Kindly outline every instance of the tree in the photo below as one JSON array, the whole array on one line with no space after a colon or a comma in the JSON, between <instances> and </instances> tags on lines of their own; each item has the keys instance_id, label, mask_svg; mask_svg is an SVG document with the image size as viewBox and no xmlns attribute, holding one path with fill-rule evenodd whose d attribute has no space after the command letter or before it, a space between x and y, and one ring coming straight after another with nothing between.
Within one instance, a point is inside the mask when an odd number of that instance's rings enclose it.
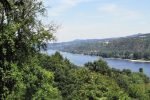
<instances>
[{"instance_id":1,"label":"tree","mask_svg":"<svg viewBox=\"0 0 150 100\"><path fill-rule=\"evenodd\" d=\"M65 99L68 100L72 99L79 100L102 100L100 99L109 100L116 100L120 99L123 100L130 99L127 94L122 91L118 86L115 81L107 76L100 74L101 73L91 72L90 70L83 68L79 68L81 69L71 69L68 74L67 78L68 79L64 81L68 83L64 84L64 86L65 88L61 91L65 92ZM115 91L117 92L114 92Z\"/></svg>"},{"instance_id":2,"label":"tree","mask_svg":"<svg viewBox=\"0 0 150 100\"><path fill-rule=\"evenodd\" d=\"M40 51L41 48L45 49L46 47L46 42L50 40L54 39L53 34L51 34L55 32L56 28L53 24L48 26L46 29L42 23L39 19L39 15L43 16L45 11L45 8L40 0L1 0L0 5L0 54L0 90L0 98L5 98L10 92L7 91L11 91L15 83L11 78L10 72L12 69L11 65L12 63L16 63L18 67L23 67L22 65L29 60L30 56L33 56Z\"/></svg>"},{"instance_id":3,"label":"tree","mask_svg":"<svg viewBox=\"0 0 150 100\"><path fill-rule=\"evenodd\" d=\"M139 72L142 73L143 73L143 68L139 68Z\"/></svg>"},{"instance_id":4,"label":"tree","mask_svg":"<svg viewBox=\"0 0 150 100\"><path fill-rule=\"evenodd\" d=\"M128 74L126 75L130 75L131 74L131 70L129 69L123 69L123 71L121 72Z\"/></svg>"},{"instance_id":5,"label":"tree","mask_svg":"<svg viewBox=\"0 0 150 100\"><path fill-rule=\"evenodd\" d=\"M142 57L142 56L141 52L134 52L133 55L133 59L137 60L135 59L141 59Z\"/></svg>"},{"instance_id":6,"label":"tree","mask_svg":"<svg viewBox=\"0 0 150 100\"><path fill-rule=\"evenodd\" d=\"M90 68L88 69L96 72L99 72L103 74L108 74L109 70L109 68L106 62L101 59L97 61L95 61L92 63L90 62L85 64L85 67Z\"/></svg>"},{"instance_id":7,"label":"tree","mask_svg":"<svg viewBox=\"0 0 150 100\"><path fill-rule=\"evenodd\" d=\"M14 81L15 79L15 84L13 88L12 89L11 93L10 93L6 96L6 100L27 100L42 99L46 100L50 99L55 100L61 100L61 98L60 91L54 85L54 76L53 72L48 71L44 69L40 66L38 64L39 60L35 57L30 59L33 59L29 62L23 65L18 67L16 64L12 64L11 77ZM21 67L23 68L20 68Z\"/></svg>"}]
</instances>

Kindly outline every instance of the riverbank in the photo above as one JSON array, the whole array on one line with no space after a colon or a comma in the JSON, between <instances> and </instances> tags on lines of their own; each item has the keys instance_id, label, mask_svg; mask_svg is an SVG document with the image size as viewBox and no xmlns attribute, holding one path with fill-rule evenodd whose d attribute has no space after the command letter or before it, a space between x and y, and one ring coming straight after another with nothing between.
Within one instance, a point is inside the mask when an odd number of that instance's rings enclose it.
<instances>
[{"instance_id":1,"label":"riverbank","mask_svg":"<svg viewBox=\"0 0 150 100\"><path fill-rule=\"evenodd\" d=\"M136 62L141 62L146 63L150 63L150 61L141 59L142 60L131 60L129 61Z\"/></svg>"},{"instance_id":2,"label":"riverbank","mask_svg":"<svg viewBox=\"0 0 150 100\"><path fill-rule=\"evenodd\" d=\"M135 62L146 63L150 63L150 61L148 60L139 59L135 60L131 59L127 59L117 58L104 58L107 59L115 59L126 60L131 62Z\"/></svg>"},{"instance_id":3,"label":"riverbank","mask_svg":"<svg viewBox=\"0 0 150 100\"><path fill-rule=\"evenodd\" d=\"M107 59L115 59L126 60L131 62L135 62L139 63L137 62L142 63L150 63L150 60L139 59L135 60L133 59L129 59L117 58L109 57L111 58L106 58L102 57L102 58ZM93 55L82 53L77 53L71 52L61 51L62 52L74 54L84 55L93 56L101 57L102 56ZM55 51L59 51L60 50L53 50Z\"/></svg>"},{"instance_id":4,"label":"riverbank","mask_svg":"<svg viewBox=\"0 0 150 100\"><path fill-rule=\"evenodd\" d=\"M101 58L108 59L115 59L126 60L131 62L135 62L139 63L137 62L142 63L150 63L150 60L139 59L135 60L133 59L129 59L117 58L112 58L114 57L107 58L103 57ZM92 56L96 56L98 55L93 55L81 53L72 53L75 54L88 55ZM97 57L102 57L100 56L99 56ZM71 53L70 51L69 53Z\"/></svg>"},{"instance_id":5,"label":"riverbank","mask_svg":"<svg viewBox=\"0 0 150 100\"><path fill-rule=\"evenodd\" d=\"M145 74L149 76L150 78L150 63L146 61L146 63L142 62L144 61L138 62L129 61L132 59L128 59L124 60L126 59L116 58L104 58L104 59L111 68L114 68L122 70L125 69L129 69L134 72L139 72L139 68L143 68ZM59 51L63 56L63 57L68 59L69 61L70 59L70 62L76 65L83 67L85 63L90 62L96 61L97 60L101 58L100 56L94 56L93 54L93 56L81 54L76 54L70 53ZM48 55L52 55L57 51L59 50L49 50L47 51Z\"/></svg>"}]
</instances>

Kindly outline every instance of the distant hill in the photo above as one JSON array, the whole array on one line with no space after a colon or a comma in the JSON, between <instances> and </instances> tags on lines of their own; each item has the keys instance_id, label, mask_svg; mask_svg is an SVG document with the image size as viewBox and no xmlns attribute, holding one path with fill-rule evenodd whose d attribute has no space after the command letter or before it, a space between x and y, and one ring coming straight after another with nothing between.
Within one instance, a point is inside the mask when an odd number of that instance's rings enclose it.
<instances>
[{"instance_id":1,"label":"distant hill","mask_svg":"<svg viewBox=\"0 0 150 100\"><path fill-rule=\"evenodd\" d=\"M138 33L140 34L137 34L129 36L116 38L98 39L94 39L80 40L76 40L68 42L57 43L49 44L48 47L50 49L54 49L63 51L67 52L76 53L88 54L92 55L96 55L106 57L110 57L132 59L150 59L150 33L142 34Z\"/></svg>"}]
</instances>

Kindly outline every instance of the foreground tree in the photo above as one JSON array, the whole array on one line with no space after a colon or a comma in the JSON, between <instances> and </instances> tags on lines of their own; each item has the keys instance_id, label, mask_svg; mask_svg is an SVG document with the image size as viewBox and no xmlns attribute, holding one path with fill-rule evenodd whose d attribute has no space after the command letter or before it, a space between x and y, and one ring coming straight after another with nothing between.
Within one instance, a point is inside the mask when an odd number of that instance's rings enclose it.
<instances>
[{"instance_id":1,"label":"foreground tree","mask_svg":"<svg viewBox=\"0 0 150 100\"><path fill-rule=\"evenodd\" d=\"M86 63L85 66L86 67L90 70L97 72L100 72L102 74L109 74L110 69L109 68L106 62L101 59L100 59L97 61L92 62L94 63L90 62Z\"/></svg>"},{"instance_id":2,"label":"foreground tree","mask_svg":"<svg viewBox=\"0 0 150 100\"><path fill-rule=\"evenodd\" d=\"M43 16L45 11L45 8L40 0L1 0L0 3L0 98L6 98L8 94L10 94L16 83L16 81L12 78L11 73L13 69L12 64L16 64L17 67L24 67L24 64L28 62L28 60L31 60L31 56L33 56L41 50L39 49L45 49L46 47L46 42L50 40L54 39L53 34L51 34L55 32L56 28L54 25L49 25L46 29L45 27L39 19L39 16Z\"/></svg>"}]
</instances>

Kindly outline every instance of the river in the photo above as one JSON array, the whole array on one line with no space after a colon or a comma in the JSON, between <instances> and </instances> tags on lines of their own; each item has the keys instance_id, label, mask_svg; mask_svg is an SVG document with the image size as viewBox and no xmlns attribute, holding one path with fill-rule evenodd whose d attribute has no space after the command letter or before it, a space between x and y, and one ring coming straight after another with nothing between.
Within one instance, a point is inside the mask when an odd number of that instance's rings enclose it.
<instances>
[{"instance_id":1,"label":"river","mask_svg":"<svg viewBox=\"0 0 150 100\"><path fill-rule=\"evenodd\" d=\"M120 69L120 70L125 69L129 69L134 72L138 72L139 70L139 68L143 68L144 73L150 77L150 62L133 62L128 60L118 59L113 59L105 58L104 60L107 62L110 67ZM65 58L69 59L71 63L72 62L74 64L75 64L79 66L83 66L85 63L94 61L99 59L102 57L95 56L85 55L79 54L75 54L64 52L59 51L63 56ZM49 50L47 51L48 55L51 55L55 53L57 51L55 50Z\"/></svg>"}]
</instances>

